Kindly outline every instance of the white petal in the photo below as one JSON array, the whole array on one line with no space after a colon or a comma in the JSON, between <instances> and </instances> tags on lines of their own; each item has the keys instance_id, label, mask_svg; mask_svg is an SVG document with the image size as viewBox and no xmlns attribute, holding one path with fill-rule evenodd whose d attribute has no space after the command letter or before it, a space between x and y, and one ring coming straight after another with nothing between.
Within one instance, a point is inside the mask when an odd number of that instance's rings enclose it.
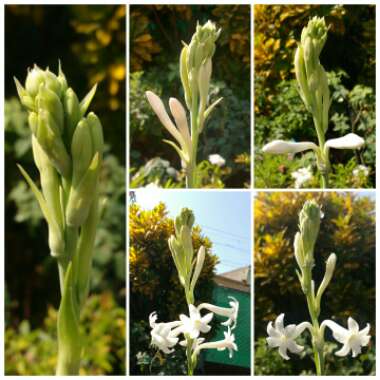
<instances>
[{"instance_id":1,"label":"white petal","mask_svg":"<svg viewBox=\"0 0 380 380\"><path fill-rule=\"evenodd\" d=\"M324 325L330 328L330 329L333 333L333 337L339 342L341 343L345 343L349 337L350 335L349 331L341 326L335 322L331 320L326 320L324 321L323 321L321 326Z\"/></svg>"},{"instance_id":2,"label":"white petal","mask_svg":"<svg viewBox=\"0 0 380 380\"><path fill-rule=\"evenodd\" d=\"M287 346L285 345L280 345L279 349L279 353L285 360L289 360L290 359L288 355L287 354Z\"/></svg>"},{"instance_id":3,"label":"white petal","mask_svg":"<svg viewBox=\"0 0 380 380\"><path fill-rule=\"evenodd\" d=\"M180 102L175 98L170 98L169 101L169 106L172 114L174 118L180 132L183 137L190 152L192 144L187 120L186 112L184 108Z\"/></svg>"},{"instance_id":4,"label":"white petal","mask_svg":"<svg viewBox=\"0 0 380 380\"><path fill-rule=\"evenodd\" d=\"M265 153L277 154L296 153L311 149L316 151L318 148L315 143L309 142L292 142L281 140L275 140L263 146L262 151Z\"/></svg>"},{"instance_id":5,"label":"white petal","mask_svg":"<svg viewBox=\"0 0 380 380\"><path fill-rule=\"evenodd\" d=\"M267 328L267 332L270 337L278 338L281 337L281 333L274 328L273 326L273 322L272 321L268 323Z\"/></svg>"},{"instance_id":6,"label":"white petal","mask_svg":"<svg viewBox=\"0 0 380 380\"><path fill-rule=\"evenodd\" d=\"M363 138L353 133L350 133L342 137L328 140L327 140L324 147L339 149L358 149L363 146L365 142Z\"/></svg>"},{"instance_id":7,"label":"white petal","mask_svg":"<svg viewBox=\"0 0 380 380\"><path fill-rule=\"evenodd\" d=\"M304 347L297 344L296 343L295 341L288 341L287 346L288 350L293 353L298 354L302 352L304 348Z\"/></svg>"},{"instance_id":8,"label":"white petal","mask_svg":"<svg viewBox=\"0 0 380 380\"><path fill-rule=\"evenodd\" d=\"M266 339L267 343L270 348L272 348L279 347L281 344L281 340L277 338L269 337L267 338Z\"/></svg>"},{"instance_id":9,"label":"white petal","mask_svg":"<svg viewBox=\"0 0 380 380\"><path fill-rule=\"evenodd\" d=\"M209 324L213 318L214 313L213 315L213 313L209 313L207 314L203 317L201 318L201 322L204 324Z\"/></svg>"},{"instance_id":10,"label":"white petal","mask_svg":"<svg viewBox=\"0 0 380 380\"><path fill-rule=\"evenodd\" d=\"M350 352L351 348L349 344L347 343L345 344L344 344L342 348L339 351L335 352L335 355L340 356L345 356Z\"/></svg>"},{"instance_id":11,"label":"white petal","mask_svg":"<svg viewBox=\"0 0 380 380\"><path fill-rule=\"evenodd\" d=\"M275 323L275 329L281 333L283 334L284 332L284 313L282 313L276 318Z\"/></svg>"},{"instance_id":12,"label":"white petal","mask_svg":"<svg viewBox=\"0 0 380 380\"><path fill-rule=\"evenodd\" d=\"M359 330L359 326L358 324L353 318L349 317L348 320L348 327L350 331L350 333L357 333Z\"/></svg>"}]
</instances>

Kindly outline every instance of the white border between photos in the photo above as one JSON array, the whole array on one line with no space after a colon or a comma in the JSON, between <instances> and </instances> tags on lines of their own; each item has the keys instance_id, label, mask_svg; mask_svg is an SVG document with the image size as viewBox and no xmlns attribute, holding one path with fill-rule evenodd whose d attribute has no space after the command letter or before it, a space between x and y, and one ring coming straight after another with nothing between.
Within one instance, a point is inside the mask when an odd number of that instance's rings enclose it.
<instances>
[{"instance_id":1,"label":"white border between photos","mask_svg":"<svg viewBox=\"0 0 380 380\"><path fill-rule=\"evenodd\" d=\"M0 192L1 199L0 206L0 224L2 241L0 247L0 282L0 304L0 374L4 374L4 290L5 278L4 271L5 249L4 245L5 221L4 213L5 209L4 170L4 68L4 4L11 4L49 4L53 5L64 4L72 5L79 4L127 4L127 16L126 41L129 41L129 5L148 4L187 4L191 5L200 4L290 4L298 5L303 4L376 4L376 1L340 1L332 0L308 1L264 0L255 2L244 0L229 1L191 0L185 1L165 0L148 1L92 0L64 0L50 1L46 0L22 1L12 0L14 1L1 0L0 15L1 36L0 41L0 70L1 74L0 83L0 122L3 134L0 140ZM166 191L239 191L251 193L251 212L253 216L251 220L251 250L253 259L254 238L253 233L254 218L253 211L254 193L262 191L274 192L278 191L293 192L299 190L289 189L254 189L254 175L253 166L255 161L251 158L251 189L200 189L194 190L170 189ZM129 370L128 358L129 346L129 263L128 257L129 247L128 222L129 200L129 170L126 168L126 182L127 186L126 197L126 256L127 282L126 286L127 296L126 304L127 316L127 354L126 360L127 374ZM127 89L126 93L127 109L126 120L127 124L126 163L128 169L129 163L129 90L129 78L127 74L126 79ZM254 264L252 259L251 266L251 310L252 320L254 320ZM253 77L254 63L253 54L254 38L251 32L251 85L254 89ZM251 372L254 372L254 324L251 328L252 345L251 350ZM376 189L339 189L335 190L324 190L338 192L351 191L360 192L364 191L376 193L376 198L378 194ZM253 129L254 115L251 111L251 154L253 158L254 148L253 140L254 136ZM126 55L126 63L129 68L129 45L127 42ZM376 88L379 88L378 66L376 66ZM218 379L220 376L199 376L203 379ZM251 31L253 32L254 25L253 20L253 10L251 6ZM125 376L100 376L99 378L125 378ZM294 376L276 376L277 379L290 379ZM379 274L379 267L378 260L376 260L376 279ZM379 185L380 173L376 171L376 184ZM380 205L376 200L376 214L379 215ZM376 313L376 323L379 327L380 320L379 313ZM377 101L376 108L376 122L380 109ZM376 47L376 62L380 57L379 49ZM376 9L376 19L380 17L379 5ZM380 228L376 222L376 237L380 232ZM376 244L376 257L379 257L380 249ZM378 25L376 25L376 39L379 39ZM305 189L300 191L320 191L320 189ZM146 379L146 376L130 376L139 379ZM254 97L251 96L251 110L254 104ZM376 300L376 309L379 309L378 294ZM267 379L267 376L253 376L260 379ZM42 379L54 378L52 376L41 376ZM356 376L340 376L344 378L356 378ZM299 376L303 379L310 379L310 376ZM376 164L380 164L380 158L376 157ZM19 379L19 376L9 376L9 378ZM379 144L376 140L376 150L378 151ZM174 378L187 378L184 376L177 376ZM376 283L376 293L378 290L378 283ZM378 363L378 354L376 354L376 362ZM248 375L241 378L250 378Z\"/></svg>"}]
</instances>

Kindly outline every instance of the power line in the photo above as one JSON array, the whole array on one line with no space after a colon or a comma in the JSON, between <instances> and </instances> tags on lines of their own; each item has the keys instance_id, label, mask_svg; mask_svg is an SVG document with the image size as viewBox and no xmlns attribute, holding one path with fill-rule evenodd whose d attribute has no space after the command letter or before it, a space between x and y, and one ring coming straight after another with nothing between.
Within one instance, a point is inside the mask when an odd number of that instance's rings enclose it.
<instances>
[{"instance_id":1,"label":"power line","mask_svg":"<svg viewBox=\"0 0 380 380\"><path fill-rule=\"evenodd\" d=\"M250 239L246 237L239 235L226 231L212 227L204 225L201 225L202 228L212 230L217 232L222 233L225 235L229 235L239 239L249 241Z\"/></svg>"}]
</instances>

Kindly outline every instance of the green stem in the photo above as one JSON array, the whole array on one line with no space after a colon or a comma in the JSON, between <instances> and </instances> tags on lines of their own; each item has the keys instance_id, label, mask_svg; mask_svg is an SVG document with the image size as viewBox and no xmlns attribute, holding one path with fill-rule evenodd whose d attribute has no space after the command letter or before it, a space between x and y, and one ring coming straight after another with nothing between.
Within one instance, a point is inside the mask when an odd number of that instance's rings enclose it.
<instances>
[{"instance_id":1,"label":"green stem","mask_svg":"<svg viewBox=\"0 0 380 380\"><path fill-rule=\"evenodd\" d=\"M193 188L197 187L196 179L197 177L196 169L197 163L196 164L197 158L197 150L199 133L198 126L198 94L195 92L192 99L192 105L190 114L191 122L191 134L192 146L191 159L189 165L187 169L186 188Z\"/></svg>"},{"instance_id":2,"label":"green stem","mask_svg":"<svg viewBox=\"0 0 380 380\"><path fill-rule=\"evenodd\" d=\"M309 314L310 315L313 327L312 340L313 349L314 355L314 359L316 370L317 375L320 376L324 374L324 359L323 348L324 344L323 337L320 336L320 328L318 318L318 312L316 309L315 300L315 296L312 287L311 268L311 264L304 272L304 279L306 287L305 292Z\"/></svg>"}]
</instances>

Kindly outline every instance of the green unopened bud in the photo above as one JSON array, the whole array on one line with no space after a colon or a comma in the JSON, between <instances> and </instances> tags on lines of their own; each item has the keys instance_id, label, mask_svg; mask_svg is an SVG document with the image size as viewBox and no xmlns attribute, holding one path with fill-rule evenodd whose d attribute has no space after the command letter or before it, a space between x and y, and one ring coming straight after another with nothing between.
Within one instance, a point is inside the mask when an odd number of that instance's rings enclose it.
<instances>
[{"instance_id":1,"label":"green unopened bud","mask_svg":"<svg viewBox=\"0 0 380 380\"><path fill-rule=\"evenodd\" d=\"M55 93L59 98L62 93L62 87L58 77L47 69L42 71L36 64L30 72L29 70L25 83L25 88L29 95L33 98L37 96L39 92L41 85L43 85L51 91Z\"/></svg>"},{"instance_id":2,"label":"green unopened bud","mask_svg":"<svg viewBox=\"0 0 380 380\"><path fill-rule=\"evenodd\" d=\"M318 204L313 200L311 201L306 201L299 215L299 223L303 249L305 258L309 263L313 258L314 246L319 233L321 214L320 208Z\"/></svg>"},{"instance_id":3,"label":"green unopened bud","mask_svg":"<svg viewBox=\"0 0 380 380\"><path fill-rule=\"evenodd\" d=\"M177 236L180 236L182 226L186 226L191 230L192 227L195 219L192 210L191 210L187 208L183 208L180 213L177 217L175 221L176 233Z\"/></svg>"},{"instance_id":4,"label":"green unopened bud","mask_svg":"<svg viewBox=\"0 0 380 380\"><path fill-rule=\"evenodd\" d=\"M68 141L71 141L74 131L81 117L80 106L78 98L72 88L68 88L64 94L63 98L63 102L66 132L68 137Z\"/></svg>"},{"instance_id":5,"label":"green unopened bud","mask_svg":"<svg viewBox=\"0 0 380 380\"><path fill-rule=\"evenodd\" d=\"M62 228L63 222L60 201L60 182L56 171L51 164L49 159L39 144L35 136L32 136L32 144L34 160L40 173L41 187L47 205L56 223L52 225L48 224L49 228L49 247L53 256L59 256L63 254L65 249L65 245L63 237Z\"/></svg>"},{"instance_id":6,"label":"green unopened bud","mask_svg":"<svg viewBox=\"0 0 380 380\"><path fill-rule=\"evenodd\" d=\"M68 178L71 173L71 161L61 137L57 133L57 128L53 119L49 112L42 109L38 111L38 122L37 133L34 133L41 147L45 152L53 165L62 176Z\"/></svg>"},{"instance_id":7,"label":"green unopened bud","mask_svg":"<svg viewBox=\"0 0 380 380\"><path fill-rule=\"evenodd\" d=\"M74 227L80 227L87 219L92 202L96 194L95 188L96 188L98 180L100 165L99 155L97 152L92 160L90 165L78 186L72 186L66 210L66 219L67 225Z\"/></svg>"},{"instance_id":8,"label":"green unopened bud","mask_svg":"<svg viewBox=\"0 0 380 380\"><path fill-rule=\"evenodd\" d=\"M189 46L189 51L187 63L188 71L194 68L198 71L201 65L204 64L207 59L211 59L215 51L215 43L219 36L222 29L217 30L216 26L213 22L209 21L202 26L198 24Z\"/></svg>"},{"instance_id":9,"label":"green unopened bud","mask_svg":"<svg viewBox=\"0 0 380 380\"><path fill-rule=\"evenodd\" d=\"M86 172L89 166L94 155L93 149L90 129L89 124L86 119L82 119L78 124L73 135L71 147L72 161L72 182L73 186L77 186L82 178Z\"/></svg>"},{"instance_id":10,"label":"green unopened bud","mask_svg":"<svg viewBox=\"0 0 380 380\"><path fill-rule=\"evenodd\" d=\"M191 108L191 91L189 81L188 73L187 58L188 50L188 45L185 44L183 48L182 49L180 57L180 74L182 85L183 85L186 104L189 109Z\"/></svg>"},{"instance_id":11,"label":"green unopened bud","mask_svg":"<svg viewBox=\"0 0 380 380\"><path fill-rule=\"evenodd\" d=\"M58 128L60 134L64 133L63 132L64 126L64 112L62 104L59 98L56 93L55 93L41 83L38 94L36 98L36 102L39 110L42 109L50 113L55 122L55 124Z\"/></svg>"},{"instance_id":12,"label":"green unopened bud","mask_svg":"<svg viewBox=\"0 0 380 380\"><path fill-rule=\"evenodd\" d=\"M337 258L336 253L331 253L326 262L326 267L324 276L317 293L316 302L316 306L317 310L320 310L320 305L321 299L323 294L330 282L332 278L335 269Z\"/></svg>"},{"instance_id":13,"label":"green unopened bud","mask_svg":"<svg viewBox=\"0 0 380 380\"><path fill-rule=\"evenodd\" d=\"M61 62L59 61L58 77L57 78L61 86L61 89L62 95L65 93L68 87L68 86L65 74L63 73L61 65Z\"/></svg>"},{"instance_id":14,"label":"green unopened bud","mask_svg":"<svg viewBox=\"0 0 380 380\"><path fill-rule=\"evenodd\" d=\"M302 240L300 232L297 232L294 239L294 254L298 265L301 271L305 264L305 262L303 248L302 244Z\"/></svg>"},{"instance_id":15,"label":"green unopened bud","mask_svg":"<svg viewBox=\"0 0 380 380\"><path fill-rule=\"evenodd\" d=\"M191 272L191 270L192 258L194 253L191 234L191 229L186 225L182 225L180 233L180 242L183 248L184 253L185 257L185 263L186 273Z\"/></svg>"},{"instance_id":16,"label":"green unopened bud","mask_svg":"<svg viewBox=\"0 0 380 380\"><path fill-rule=\"evenodd\" d=\"M99 119L96 115L96 114L92 112L88 114L87 118L87 122L88 122L91 135L91 138L93 150L93 154L98 153L99 153L99 158L102 159L103 152L104 148L104 144L103 129L101 123Z\"/></svg>"}]
</instances>

